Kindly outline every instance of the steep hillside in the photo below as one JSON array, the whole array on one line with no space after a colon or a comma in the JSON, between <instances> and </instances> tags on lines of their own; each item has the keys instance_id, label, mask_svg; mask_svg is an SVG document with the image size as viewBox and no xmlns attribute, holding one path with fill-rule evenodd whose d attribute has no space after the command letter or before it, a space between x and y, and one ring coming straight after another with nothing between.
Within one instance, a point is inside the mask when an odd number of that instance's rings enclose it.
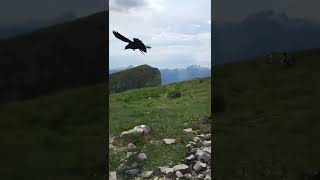
<instances>
[{"instance_id":1,"label":"steep hillside","mask_svg":"<svg viewBox=\"0 0 320 180\"><path fill-rule=\"evenodd\" d=\"M107 121L106 99L107 97L106 84L64 91L63 91L22 102L5 104L0 105L0 137L1 141L0 148L0 169L1 179L6 180L17 180L21 179L32 180L55 179L64 180L83 180L102 179L106 172L106 156L104 140L107 135L105 129Z\"/></svg>"},{"instance_id":2,"label":"steep hillside","mask_svg":"<svg viewBox=\"0 0 320 180\"><path fill-rule=\"evenodd\" d=\"M318 83L320 75L320 49L311 50L293 53L296 61L292 67L287 67L282 65L278 62L271 64L266 63L265 59L259 58L249 61L215 66L213 73L213 80L214 96L224 97L226 106L224 112L216 113L214 117L215 127L216 132L215 137L217 146L215 148L215 164L217 164L215 172L216 180L235 179L255 180L274 179L272 180L289 179L293 180L302 179L303 174L310 174L320 170L320 144L318 143L320 126L319 116L317 102L319 95L320 84Z\"/></svg>"},{"instance_id":3,"label":"steep hillside","mask_svg":"<svg viewBox=\"0 0 320 180\"><path fill-rule=\"evenodd\" d=\"M41 94L65 88L77 87L87 85L94 84L105 81L105 72L108 43L107 30L107 16L106 12L101 12L93 15L65 23L45 28L26 34L5 40L0 40L0 103L9 101L25 99L37 96Z\"/></svg>"},{"instance_id":4,"label":"steep hillside","mask_svg":"<svg viewBox=\"0 0 320 180\"><path fill-rule=\"evenodd\" d=\"M140 66L139 66L122 71L115 73L109 75L109 91L110 93L114 93L121 92L126 90L138 88L149 87L157 86L161 85L161 77L160 72L157 68L153 68L147 65L142 65Z\"/></svg>"},{"instance_id":5,"label":"steep hillside","mask_svg":"<svg viewBox=\"0 0 320 180\"><path fill-rule=\"evenodd\" d=\"M195 129L199 128L199 119L205 116L210 116L211 112L211 78L188 81L162 86L130 90L120 93L110 95L109 100L109 132L111 137L120 135L124 131L128 130L138 125L146 125L151 128L151 133L145 137L147 138L125 139L120 140L116 146L125 146L130 142L134 143L140 149L148 155L148 162L144 165L142 169L149 170L155 167L168 165L171 163L181 163L185 156L187 151L186 147L186 143L192 139L190 135L183 132L183 128L191 128ZM113 149L109 149L109 159L110 171L115 170L119 164L121 159L126 156L125 152ZM172 138L176 139L176 143L170 145L166 145L161 142L165 138ZM171 97L172 92L180 91L181 96Z\"/></svg>"}]
</instances>

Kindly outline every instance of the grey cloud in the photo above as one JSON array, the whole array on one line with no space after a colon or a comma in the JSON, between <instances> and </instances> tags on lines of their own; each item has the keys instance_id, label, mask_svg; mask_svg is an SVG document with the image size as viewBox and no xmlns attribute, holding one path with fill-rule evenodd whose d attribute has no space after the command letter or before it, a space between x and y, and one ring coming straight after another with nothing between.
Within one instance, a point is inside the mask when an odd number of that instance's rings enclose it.
<instances>
[{"instance_id":1,"label":"grey cloud","mask_svg":"<svg viewBox=\"0 0 320 180\"><path fill-rule=\"evenodd\" d=\"M131 9L142 7L146 6L147 4L148 3L144 0L111 0L110 3L110 10L119 11L127 11Z\"/></svg>"}]
</instances>

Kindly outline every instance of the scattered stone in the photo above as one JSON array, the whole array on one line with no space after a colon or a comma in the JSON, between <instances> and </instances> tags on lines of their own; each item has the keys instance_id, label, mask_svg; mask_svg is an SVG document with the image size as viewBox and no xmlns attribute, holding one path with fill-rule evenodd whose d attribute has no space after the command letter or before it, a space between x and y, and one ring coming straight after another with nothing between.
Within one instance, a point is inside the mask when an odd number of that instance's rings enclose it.
<instances>
[{"instance_id":1,"label":"scattered stone","mask_svg":"<svg viewBox=\"0 0 320 180\"><path fill-rule=\"evenodd\" d=\"M207 175L211 176L211 168L207 167L207 169L203 174L206 176Z\"/></svg>"},{"instance_id":2,"label":"scattered stone","mask_svg":"<svg viewBox=\"0 0 320 180\"><path fill-rule=\"evenodd\" d=\"M130 167L130 169L133 169L138 168L139 164L136 162L132 163L132 165Z\"/></svg>"},{"instance_id":3,"label":"scattered stone","mask_svg":"<svg viewBox=\"0 0 320 180\"><path fill-rule=\"evenodd\" d=\"M195 156L192 154L186 158L187 161L191 161L195 159Z\"/></svg>"},{"instance_id":4,"label":"scattered stone","mask_svg":"<svg viewBox=\"0 0 320 180\"><path fill-rule=\"evenodd\" d=\"M205 151L201 150L198 150L195 155L198 160L205 162L207 162L211 160L211 155Z\"/></svg>"},{"instance_id":5,"label":"scattered stone","mask_svg":"<svg viewBox=\"0 0 320 180\"><path fill-rule=\"evenodd\" d=\"M211 134L206 134L205 137L206 140L211 140Z\"/></svg>"},{"instance_id":6,"label":"scattered stone","mask_svg":"<svg viewBox=\"0 0 320 180\"><path fill-rule=\"evenodd\" d=\"M166 169L169 167L159 167L160 172L163 174L167 173L166 172Z\"/></svg>"},{"instance_id":7,"label":"scattered stone","mask_svg":"<svg viewBox=\"0 0 320 180\"><path fill-rule=\"evenodd\" d=\"M178 171L175 172L177 173L175 173L177 178L183 178L184 176L182 172Z\"/></svg>"},{"instance_id":8,"label":"scattered stone","mask_svg":"<svg viewBox=\"0 0 320 180\"><path fill-rule=\"evenodd\" d=\"M124 172L126 173L126 174L130 176L137 176L139 173L139 169L131 169Z\"/></svg>"},{"instance_id":9,"label":"scattered stone","mask_svg":"<svg viewBox=\"0 0 320 180\"><path fill-rule=\"evenodd\" d=\"M191 133L198 135L196 134L198 134L202 131L200 130L196 130Z\"/></svg>"},{"instance_id":10,"label":"scattered stone","mask_svg":"<svg viewBox=\"0 0 320 180\"><path fill-rule=\"evenodd\" d=\"M195 172L199 172L205 169L207 165L205 164L207 163L203 163L199 161L197 161L195 165L194 164L193 168Z\"/></svg>"},{"instance_id":11,"label":"scattered stone","mask_svg":"<svg viewBox=\"0 0 320 180\"><path fill-rule=\"evenodd\" d=\"M189 171L189 167L187 165L183 164L180 164L175 166L172 168L176 171L179 171L183 173L185 173Z\"/></svg>"},{"instance_id":12,"label":"scattered stone","mask_svg":"<svg viewBox=\"0 0 320 180\"><path fill-rule=\"evenodd\" d=\"M195 143L199 142L201 139L198 137L194 137L193 140Z\"/></svg>"},{"instance_id":13,"label":"scattered stone","mask_svg":"<svg viewBox=\"0 0 320 180\"><path fill-rule=\"evenodd\" d=\"M126 158L129 158L135 153L131 152L127 152L126 154Z\"/></svg>"},{"instance_id":14,"label":"scattered stone","mask_svg":"<svg viewBox=\"0 0 320 180\"><path fill-rule=\"evenodd\" d=\"M117 176L116 171L111 171L113 172L110 172L109 176L109 180L117 180Z\"/></svg>"},{"instance_id":15,"label":"scattered stone","mask_svg":"<svg viewBox=\"0 0 320 180\"><path fill-rule=\"evenodd\" d=\"M204 179L205 180L211 180L211 178L208 174Z\"/></svg>"},{"instance_id":16,"label":"scattered stone","mask_svg":"<svg viewBox=\"0 0 320 180\"><path fill-rule=\"evenodd\" d=\"M187 174L185 174L184 177L186 180L191 180L192 179L192 175L189 173Z\"/></svg>"},{"instance_id":17,"label":"scattered stone","mask_svg":"<svg viewBox=\"0 0 320 180\"><path fill-rule=\"evenodd\" d=\"M175 139L163 139L164 143L168 145L175 143Z\"/></svg>"},{"instance_id":18,"label":"scattered stone","mask_svg":"<svg viewBox=\"0 0 320 180\"><path fill-rule=\"evenodd\" d=\"M187 143L186 148L190 149L188 148L194 147L190 144L188 144Z\"/></svg>"},{"instance_id":19,"label":"scattered stone","mask_svg":"<svg viewBox=\"0 0 320 180\"><path fill-rule=\"evenodd\" d=\"M127 147L127 151L130 152L134 152L137 148L133 143L129 143Z\"/></svg>"},{"instance_id":20,"label":"scattered stone","mask_svg":"<svg viewBox=\"0 0 320 180\"><path fill-rule=\"evenodd\" d=\"M170 177L174 175L174 169L172 168L166 168L165 173L166 175Z\"/></svg>"},{"instance_id":21,"label":"scattered stone","mask_svg":"<svg viewBox=\"0 0 320 180\"><path fill-rule=\"evenodd\" d=\"M132 129L127 131L125 131L121 133L121 137L126 135L139 136L144 136L149 134L150 132L150 128L145 125L138 125L140 126L136 126Z\"/></svg>"},{"instance_id":22,"label":"scattered stone","mask_svg":"<svg viewBox=\"0 0 320 180\"><path fill-rule=\"evenodd\" d=\"M159 180L159 177L154 177L153 180Z\"/></svg>"},{"instance_id":23,"label":"scattered stone","mask_svg":"<svg viewBox=\"0 0 320 180\"><path fill-rule=\"evenodd\" d=\"M137 157L138 160L141 161L146 161L147 159L147 157L145 153L140 153Z\"/></svg>"},{"instance_id":24,"label":"scattered stone","mask_svg":"<svg viewBox=\"0 0 320 180\"><path fill-rule=\"evenodd\" d=\"M198 179L203 179L204 177L204 175L203 174L199 174L198 177Z\"/></svg>"},{"instance_id":25,"label":"scattered stone","mask_svg":"<svg viewBox=\"0 0 320 180\"><path fill-rule=\"evenodd\" d=\"M109 149L113 150L114 148L115 150L115 146L113 144L109 144Z\"/></svg>"},{"instance_id":26,"label":"scattered stone","mask_svg":"<svg viewBox=\"0 0 320 180\"><path fill-rule=\"evenodd\" d=\"M147 179L151 177L153 175L153 171L146 171L142 173L142 177L143 179Z\"/></svg>"},{"instance_id":27,"label":"scattered stone","mask_svg":"<svg viewBox=\"0 0 320 180\"><path fill-rule=\"evenodd\" d=\"M200 149L196 148L191 148L190 153L192 154L194 154Z\"/></svg>"},{"instance_id":28,"label":"scattered stone","mask_svg":"<svg viewBox=\"0 0 320 180\"><path fill-rule=\"evenodd\" d=\"M192 128L189 128L182 130L187 133L192 133L193 132Z\"/></svg>"},{"instance_id":29,"label":"scattered stone","mask_svg":"<svg viewBox=\"0 0 320 180\"><path fill-rule=\"evenodd\" d=\"M211 154L211 147L206 147L202 149L204 151Z\"/></svg>"},{"instance_id":30,"label":"scattered stone","mask_svg":"<svg viewBox=\"0 0 320 180\"><path fill-rule=\"evenodd\" d=\"M211 140L209 141L203 141L203 145L206 147L212 146L211 145Z\"/></svg>"},{"instance_id":31,"label":"scattered stone","mask_svg":"<svg viewBox=\"0 0 320 180\"><path fill-rule=\"evenodd\" d=\"M206 136L203 134L199 135L196 136L202 139L205 139Z\"/></svg>"},{"instance_id":32,"label":"scattered stone","mask_svg":"<svg viewBox=\"0 0 320 180\"><path fill-rule=\"evenodd\" d=\"M120 173L124 172L127 168L124 164L120 164L117 168L116 171Z\"/></svg>"}]
</instances>

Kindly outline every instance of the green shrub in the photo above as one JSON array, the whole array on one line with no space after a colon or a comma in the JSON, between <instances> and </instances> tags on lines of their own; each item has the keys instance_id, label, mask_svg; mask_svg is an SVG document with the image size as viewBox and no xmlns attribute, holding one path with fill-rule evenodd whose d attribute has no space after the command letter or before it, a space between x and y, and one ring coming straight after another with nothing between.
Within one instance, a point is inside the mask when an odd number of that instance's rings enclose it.
<instances>
[{"instance_id":1,"label":"green shrub","mask_svg":"<svg viewBox=\"0 0 320 180\"><path fill-rule=\"evenodd\" d=\"M176 98L182 97L180 96L182 95L181 92L178 90L172 90L174 91L170 91L167 96L167 97L171 99Z\"/></svg>"}]
</instances>

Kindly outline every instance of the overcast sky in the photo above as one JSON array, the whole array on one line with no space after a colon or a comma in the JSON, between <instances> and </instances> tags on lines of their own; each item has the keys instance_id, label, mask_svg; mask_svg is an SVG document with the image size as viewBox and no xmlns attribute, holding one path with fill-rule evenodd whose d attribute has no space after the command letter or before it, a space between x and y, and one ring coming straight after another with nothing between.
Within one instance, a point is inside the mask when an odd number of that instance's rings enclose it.
<instances>
[{"instance_id":1,"label":"overcast sky","mask_svg":"<svg viewBox=\"0 0 320 180\"><path fill-rule=\"evenodd\" d=\"M284 12L290 17L305 18L316 22L320 22L320 12L319 14L320 0L236 0L238 1L232 0L213 0L213 21L224 22L239 22L249 14L258 12L264 10L274 10L278 12Z\"/></svg>"},{"instance_id":2,"label":"overcast sky","mask_svg":"<svg viewBox=\"0 0 320 180\"><path fill-rule=\"evenodd\" d=\"M137 65L146 64L160 68L169 68L186 67L190 65L200 65L206 67L211 67L211 0L120 0L109 0L109 46L110 54L109 63L110 69L121 67L125 67L129 65ZM148 49L148 53L144 56L139 50L134 51L130 50L124 50L126 43L119 40L112 33L113 29L130 39L135 37L141 39L146 45L150 45L153 49Z\"/></svg>"},{"instance_id":3,"label":"overcast sky","mask_svg":"<svg viewBox=\"0 0 320 180\"><path fill-rule=\"evenodd\" d=\"M108 4L108 0L1 0L0 5L0 27L8 27L17 25L26 24L33 21L51 19L55 18L66 12L72 12L78 16L85 16L97 12L102 11L107 9Z\"/></svg>"}]
</instances>

